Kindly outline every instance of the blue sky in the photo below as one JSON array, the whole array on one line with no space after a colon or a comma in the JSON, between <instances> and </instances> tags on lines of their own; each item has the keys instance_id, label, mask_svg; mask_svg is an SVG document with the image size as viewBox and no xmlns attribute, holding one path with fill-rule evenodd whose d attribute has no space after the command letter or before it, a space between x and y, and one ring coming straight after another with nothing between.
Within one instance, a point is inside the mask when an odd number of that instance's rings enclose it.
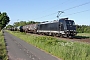
<instances>
[{"instance_id":1,"label":"blue sky","mask_svg":"<svg viewBox=\"0 0 90 60\"><path fill-rule=\"evenodd\" d=\"M90 0L1 0L0 3L0 11L3 12L7 12L8 16L9 16L11 21L10 22L9 24L12 24L17 21L41 21L39 22L46 21L52 21L57 19L57 12L60 11L64 11L63 15L62 13L60 17L61 18L69 17L67 18L74 20L76 24L83 25L81 24L86 25L90 25L90 6ZM86 4L87 2L87 4L81 6L78 5L84 4L85 2ZM76 6L80 7L74 7ZM79 12L81 13L76 13ZM87 1L88 2L89 2L88 4ZM72 8L73 7L75 8Z\"/></svg>"}]
</instances>

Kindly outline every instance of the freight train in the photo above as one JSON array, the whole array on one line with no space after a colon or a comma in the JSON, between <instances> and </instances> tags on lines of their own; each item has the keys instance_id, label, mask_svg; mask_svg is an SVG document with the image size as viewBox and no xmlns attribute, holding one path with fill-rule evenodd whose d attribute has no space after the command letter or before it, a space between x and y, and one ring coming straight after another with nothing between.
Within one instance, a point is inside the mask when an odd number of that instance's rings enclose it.
<instances>
[{"instance_id":1,"label":"freight train","mask_svg":"<svg viewBox=\"0 0 90 60\"><path fill-rule=\"evenodd\" d=\"M76 26L74 20L70 20L67 18L60 18L62 19L52 21L50 22L44 22L36 24L31 24L23 26L20 26L20 30L19 28L20 32L33 33L38 34L49 35L54 36L67 37L72 37L76 35L77 34L76 30ZM17 28L17 30L18 30L18 29Z\"/></svg>"}]
</instances>

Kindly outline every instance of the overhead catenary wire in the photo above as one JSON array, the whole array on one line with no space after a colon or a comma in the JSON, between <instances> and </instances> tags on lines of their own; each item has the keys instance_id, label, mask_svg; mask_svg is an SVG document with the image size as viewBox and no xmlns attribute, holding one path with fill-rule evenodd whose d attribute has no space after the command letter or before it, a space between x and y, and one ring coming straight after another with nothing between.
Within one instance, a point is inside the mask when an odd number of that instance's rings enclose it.
<instances>
[{"instance_id":1,"label":"overhead catenary wire","mask_svg":"<svg viewBox=\"0 0 90 60\"><path fill-rule=\"evenodd\" d=\"M33 19L35 20L43 18L49 16L56 14L58 12L53 12L55 13L50 14L37 18Z\"/></svg>"},{"instance_id":2,"label":"overhead catenary wire","mask_svg":"<svg viewBox=\"0 0 90 60\"><path fill-rule=\"evenodd\" d=\"M71 0L66 0L68 1L65 0L65 1L59 4L58 5L61 5L66 3L70 1ZM54 6L50 8L49 9L51 9L55 7L57 7L57 5L55 6ZM46 10L42 12L44 12L48 10L48 9ZM75 1L76 1L77 0L75 0Z\"/></svg>"},{"instance_id":3,"label":"overhead catenary wire","mask_svg":"<svg viewBox=\"0 0 90 60\"><path fill-rule=\"evenodd\" d=\"M89 4L90 4L90 0L89 2L83 3L84 4L77 5L73 7L67 8L69 9L61 10L65 12L65 11L76 8L82 6ZM48 16L54 15L55 14L59 12L54 12L54 13L43 16L39 18L36 19L39 19L44 18ZM36 20L35 18L34 20Z\"/></svg>"},{"instance_id":4,"label":"overhead catenary wire","mask_svg":"<svg viewBox=\"0 0 90 60\"><path fill-rule=\"evenodd\" d=\"M62 11L65 11L76 8L82 6L89 4L90 4L90 1L79 5L77 5L73 7L71 7L67 9L66 9Z\"/></svg>"},{"instance_id":5,"label":"overhead catenary wire","mask_svg":"<svg viewBox=\"0 0 90 60\"><path fill-rule=\"evenodd\" d=\"M68 15L73 15L86 12L90 11L90 9L86 9L88 10L79 11L74 13L72 13L65 15L61 16L61 17L70 16Z\"/></svg>"},{"instance_id":6,"label":"overhead catenary wire","mask_svg":"<svg viewBox=\"0 0 90 60\"><path fill-rule=\"evenodd\" d=\"M83 13L89 11L90 11L90 9L88 9L86 10L80 11L73 13L65 15L63 16L75 15L73 14Z\"/></svg>"},{"instance_id":7,"label":"overhead catenary wire","mask_svg":"<svg viewBox=\"0 0 90 60\"><path fill-rule=\"evenodd\" d=\"M41 16L42 17L36 18L34 20L36 20L36 19L41 19L41 18L47 17L47 16L54 15L54 14L57 14L58 12L55 12L47 15L49 15ZM62 2L61 4L58 5L60 5L65 3L71 0L67 0L67 1ZM55 7L48 8L50 9ZM46 10L42 12L45 12ZM48 10L48 9L47 10Z\"/></svg>"}]
</instances>

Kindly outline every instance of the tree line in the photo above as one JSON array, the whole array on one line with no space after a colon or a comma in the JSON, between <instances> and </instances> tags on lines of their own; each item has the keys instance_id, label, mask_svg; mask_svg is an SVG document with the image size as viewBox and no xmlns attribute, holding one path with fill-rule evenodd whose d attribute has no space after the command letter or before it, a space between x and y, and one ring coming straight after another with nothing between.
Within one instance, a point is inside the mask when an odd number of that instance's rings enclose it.
<instances>
[{"instance_id":1,"label":"tree line","mask_svg":"<svg viewBox=\"0 0 90 60\"><path fill-rule=\"evenodd\" d=\"M80 33L90 33L90 25L76 25L77 32Z\"/></svg>"},{"instance_id":2,"label":"tree line","mask_svg":"<svg viewBox=\"0 0 90 60\"><path fill-rule=\"evenodd\" d=\"M10 21L10 19L6 12L1 13L0 11L0 32Z\"/></svg>"},{"instance_id":3,"label":"tree line","mask_svg":"<svg viewBox=\"0 0 90 60\"><path fill-rule=\"evenodd\" d=\"M27 21L22 21L18 22L14 22L14 24L12 25L8 24L10 25L6 26L6 28L9 28L21 26L32 24L41 23L39 22L31 21L25 22Z\"/></svg>"},{"instance_id":4,"label":"tree line","mask_svg":"<svg viewBox=\"0 0 90 60\"><path fill-rule=\"evenodd\" d=\"M22 21L18 22L14 22L13 26L15 27L22 26L30 24L40 23L39 22L31 21L25 22L27 21Z\"/></svg>"}]
</instances>

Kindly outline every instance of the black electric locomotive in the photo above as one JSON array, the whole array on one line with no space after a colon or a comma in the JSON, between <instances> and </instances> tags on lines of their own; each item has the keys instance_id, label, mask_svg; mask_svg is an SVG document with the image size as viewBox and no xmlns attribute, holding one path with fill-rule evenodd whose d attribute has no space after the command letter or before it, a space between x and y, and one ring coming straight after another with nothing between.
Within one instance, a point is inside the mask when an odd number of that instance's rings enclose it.
<instances>
[{"instance_id":1,"label":"black electric locomotive","mask_svg":"<svg viewBox=\"0 0 90 60\"><path fill-rule=\"evenodd\" d=\"M43 34L52 35L64 37L72 37L76 35L76 29L75 22L72 20L68 20L68 18L64 18L50 22L47 22L41 23L37 25L37 33Z\"/></svg>"}]
</instances>

